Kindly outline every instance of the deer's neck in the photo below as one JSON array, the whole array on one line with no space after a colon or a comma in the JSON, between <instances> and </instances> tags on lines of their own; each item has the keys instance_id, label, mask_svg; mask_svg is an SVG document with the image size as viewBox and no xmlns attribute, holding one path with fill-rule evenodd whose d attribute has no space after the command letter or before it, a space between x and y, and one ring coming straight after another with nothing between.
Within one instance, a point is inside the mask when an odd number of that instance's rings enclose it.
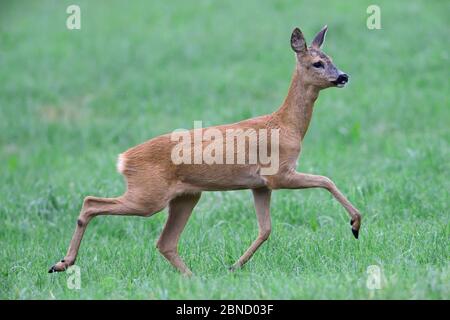
<instances>
[{"instance_id":1,"label":"deer's neck","mask_svg":"<svg viewBox=\"0 0 450 320\"><path fill-rule=\"evenodd\" d=\"M305 84L302 80L297 69L294 72L289 90L283 104L275 114L278 118L282 127L298 135L302 141L308 129L312 116L314 103L318 96L319 90L315 87Z\"/></svg>"}]
</instances>

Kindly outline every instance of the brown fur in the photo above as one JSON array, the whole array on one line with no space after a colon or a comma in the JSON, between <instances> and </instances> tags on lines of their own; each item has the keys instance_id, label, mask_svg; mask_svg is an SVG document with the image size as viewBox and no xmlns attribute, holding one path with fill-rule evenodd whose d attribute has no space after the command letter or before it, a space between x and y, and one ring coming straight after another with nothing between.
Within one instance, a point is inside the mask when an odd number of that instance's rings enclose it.
<instances>
[{"instance_id":1,"label":"brown fur","mask_svg":"<svg viewBox=\"0 0 450 320\"><path fill-rule=\"evenodd\" d=\"M171 141L169 134L157 137L132 148L120 155L118 168L127 181L127 192L118 198L107 198L87 197L84 202L72 240L66 257L51 268L50 272L64 270L75 262L81 240L87 225L92 218L99 215L125 215L150 216L169 206L169 215L165 227L157 244L158 250L179 270L185 274L192 274L177 253L177 244L181 233L194 207L198 201L202 191L252 189L258 221L259 235L250 247L234 265L232 269L242 266L268 237L271 231L270 212L269 208L271 191L277 189L325 188L342 204L350 215L353 232L356 237L360 226L361 217L358 211L342 194L328 177L296 172L296 164L301 151L301 143L308 129L311 119L314 105L320 90L335 85L331 82L340 74L329 58L320 50L326 31L326 27L317 34L310 48L307 48L303 35L299 29L295 29L291 38L291 46L296 53L297 61L287 96L280 108L273 113L232 124L214 127L223 132L227 129L279 129L279 169L277 174L264 176L260 172L261 164L234 165L224 164L185 164L175 165L171 160L171 151L176 142ZM321 60L325 67L316 70L311 64ZM209 142L203 141L203 147Z\"/></svg>"}]
</instances>

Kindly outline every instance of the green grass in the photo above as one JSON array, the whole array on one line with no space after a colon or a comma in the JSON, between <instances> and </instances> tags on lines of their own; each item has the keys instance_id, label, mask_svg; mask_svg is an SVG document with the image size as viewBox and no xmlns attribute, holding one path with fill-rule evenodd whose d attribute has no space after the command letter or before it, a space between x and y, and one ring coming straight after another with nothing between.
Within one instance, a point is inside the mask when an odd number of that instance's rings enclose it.
<instances>
[{"instance_id":1,"label":"green grass","mask_svg":"<svg viewBox=\"0 0 450 320\"><path fill-rule=\"evenodd\" d=\"M449 106L448 1L375 1L381 6L382 30L366 29L366 7L374 1L291 1L254 1L198 1L195 6L185 1L76 1L82 8L82 30L69 32L65 27L66 7L74 1L9 1L0 5L0 299L89 299L93 298L198 299L268 298L281 299L450 298L449 201ZM179 275L154 248L166 217L166 211L147 219L139 218L99 217L89 224L77 262L82 274L82 290L69 290L66 286L67 274L47 274L48 267L65 255L84 196L115 196L123 193L124 185L114 166L117 154L142 141L177 128L191 128L194 120L203 120L205 125L225 124L274 111L286 94L295 61L288 42L292 27L299 25L309 40L325 24L330 25L324 51L331 55L337 66L351 75L351 84L344 90L331 89L321 92L298 166L300 171L330 176L365 217L359 241L353 239L345 210L327 193L320 190L277 191L272 198L273 233L244 269L230 274L227 269L247 248L258 232L250 192L204 193L179 243L181 254L196 275L189 280ZM367 266L380 265L386 281L382 290L371 291L366 288Z\"/></svg>"}]
</instances>

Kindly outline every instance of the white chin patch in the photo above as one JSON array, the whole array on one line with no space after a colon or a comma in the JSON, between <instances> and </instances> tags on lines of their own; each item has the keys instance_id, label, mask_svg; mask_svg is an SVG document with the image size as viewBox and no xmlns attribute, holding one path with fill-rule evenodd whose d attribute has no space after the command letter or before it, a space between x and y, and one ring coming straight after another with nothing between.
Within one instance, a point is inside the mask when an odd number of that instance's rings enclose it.
<instances>
[{"instance_id":1,"label":"white chin patch","mask_svg":"<svg viewBox=\"0 0 450 320\"><path fill-rule=\"evenodd\" d=\"M338 88L342 88L346 86L344 85L347 83L341 83L337 84L337 86Z\"/></svg>"}]
</instances>

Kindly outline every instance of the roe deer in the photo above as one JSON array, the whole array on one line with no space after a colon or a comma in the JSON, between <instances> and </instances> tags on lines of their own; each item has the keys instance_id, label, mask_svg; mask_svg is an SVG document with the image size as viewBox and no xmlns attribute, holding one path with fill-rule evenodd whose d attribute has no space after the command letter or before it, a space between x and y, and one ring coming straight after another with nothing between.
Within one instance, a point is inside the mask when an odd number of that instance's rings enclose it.
<instances>
[{"instance_id":1,"label":"roe deer","mask_svg":"<svg viewBox=\"0 0 450 320\"><path fill-rule=\"evenodd\" d=\"M168 261L183 274L190 275L191 272L179 255L177 249L179 238L195 206L199 200L202 191L210 191L252 189L259 231L257 238L231 268L233 270L244 265L271 233L270 205L271 191L280 189L325 188L342 204L350 216L353 235L357 238L361 223L361 216L357 209L351 204L330 179L324 176L296 172L296 163L301 150L301 144L310 123L314 105L320 90L330 87L344 87L350 77L336 68L329 57L320 50L327 31L326 25L315 37L309 48L300 29L294 28L291 37L291 45L296 57L296 65L287 96L279 109L271 114L258 117L232 124L214 127L221 132L231 129L278 129L279 166L276 174L264 175L261 170L263 167L260 162L253 164L175 164L171 159L171 152L175 145L169 134L160 136L134 147L119 155L118 170L126 179L127 189L123 195L115 198L102 198L89 196L85 198L68 251L64 259L58 262L50 268L49 272L64 271L75 262L83 235L92 218L101 215L143 216L147 218L168 206L168 219L157 243L157 248ZM203 148L206 143L201 141Z\"/></svg>"}]
</instances>

